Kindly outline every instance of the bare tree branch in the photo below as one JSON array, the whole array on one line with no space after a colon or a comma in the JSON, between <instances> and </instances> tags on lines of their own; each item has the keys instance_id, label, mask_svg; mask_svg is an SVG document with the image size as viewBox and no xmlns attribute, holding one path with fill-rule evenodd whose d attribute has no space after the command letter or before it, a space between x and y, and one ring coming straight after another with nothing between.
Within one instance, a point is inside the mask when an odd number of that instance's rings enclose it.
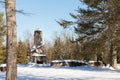
<instances>
[{"instance_id":1,"label":"bare tree branch","mask_svg":"<svg viewBox=\"0 0 120 80\"><path fill-rule=\"evenodd\" d=\"M20 10L15 10L16 12L24 15L31 15L33 13L27 13L23 10L22 9Z\"/></svg>"},{"instance_id":2,"label":"bare tree branch","mask_svg":"<svg viewBox=\"0 0 120 80\"><path fill-rule=\"evenodd\" d=\"M25 15L31 15L33 13L27 13L22 9L18 10L15 10L15 12ZM0 4L1 3L5 4L6 2L4 0L0 0Z\"/></svg>"}]
</instances>

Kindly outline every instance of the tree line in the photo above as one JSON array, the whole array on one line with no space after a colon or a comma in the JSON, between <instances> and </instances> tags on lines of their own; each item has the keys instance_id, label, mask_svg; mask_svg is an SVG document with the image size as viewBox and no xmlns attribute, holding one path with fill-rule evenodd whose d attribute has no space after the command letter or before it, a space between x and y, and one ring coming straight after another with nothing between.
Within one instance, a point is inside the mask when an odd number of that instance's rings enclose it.
<instances>
[{"instance_id":1,"label":"tree line","mask_svg":"<svg viewBox=\"0 0 120 80\"><path fill-rule=\"evenodd\" d=\"M92 48L95 50L100 52L96 52L96 54L100 53L102 54L106 54L106 52L109 56L109 60L108 61L111 67L112 66L113 68L117 68L117 56L119 51L119 47L120 37L119 38L120 30L120 22L119 24L120 18L120 13L119 15L120 9L120 1L118 0L85 0L80 0L85 7L83 8L79 7L76 14L72 13L70 13L70 16L75 20L73 21L65 20L57 21L59 24L65 28L67 28L71 26L74 27L74 30L78 37L77 36L76 41L78 41L82 43L90 42L93 41L93 44L90 44L96 46L95 48ZM99 51L102 47L103 48L102 51ZM99 39L103 39L101 40L99 42ZM97 47L98 45L100 47Z\"/></svg>"},{"instance_id":2,"label":"tree line","mask_svg":"<svg viewBox=\"0 0 120 80\"><path fill-rule=\"evenodd\" d=\"M119 57L119 46L120 38L119 40L120 28L120 22L119 24L120 17L119 12L120 14L120 0L80 0L86 7L84 8L78 7L77 14L70 13L70 16L75 20L73 21L65 20L57 21L59 24L65 28L73 27L75 32L77 35L76 39L69 39L69 37L66 41L64 40L62 41L63 37L62 39L58 37L56 39L53 46L51 48L51 46L45 49L46 53L48 51L47 55L51 58L47 58L50 60L55 59L69 59L67 58L74 59L79 59L88 60L91 58L96 58L94 59L98 61L101 60L105 62L105 63L109 63L113 68L117 69L117 64ZM0 55L3 57L0 57L0 60L5 59L2 61L7 61L7 69L6 80L16 80L17 78L17 67L16 63L18 60L21 64L21 61L19 61L20 57L22 57L27 58L23 56L27 51L24 46L20 43L18 43L22 45L17 46L19 45L16 46L17 42L16 31L16 0L7 0L3 1L0 1L1 2L5 3L6 17L6 29L5 31L7 32L6 47L2 44L3 40L4 32L2 32L3 30L4 23L2 21L3 15L1 19L0 18L0 22L2 22L0 25L0 31L1 29L0 36L0 44L1 42L0 49ZM19 51L18 47L22 47L20 49L25 51L25 53L23 55L21 51L20 52L16 52ZM5 54L7 59L4 58L5 48L7 54ZM17 53L22 54L18 56L17 57ZM86 53L88 55L85 57ZM105 57L107 58L102 58ZM54 58L53 56L54 54ZM108 61L107 59L108 57Z\"/></svg>"},{"instance_id":3,"label":"tree line","mask_svg":"<svg viewBox=\"0 0 120 80\"><path fill-rule=\"evenodd\" d=\"M88 61L91 60L102 61L106 64L111 64L109 65L117 69L117 63L120 62L120 50L119 52L120 44L119 46L120 38L119 36L120 32L120 25L119 21L120 15L119 17L120 7L120 1L118 0L96 0L98 1L93 0L89 1L90 0L80 0L85 7L81 9L80 5L76 11L78 13L70 13L70 15L74 20L75 21L65 20L63 19L59 21L57 21L62 27L66 29L71 27L74 28L74 32L77 36L76 37L72 36L69 35L71 34L62 34L62 38L61 35L57 35L53 41L53 43L46 43L44 49L44 53L46 53L47 57L47 61L50 62L51 60L60 59L80 59ZM24 63L24 64L29 62L30 50L30 43L26 44L25 42L19 41L17 45L17 52L18 54L17 59L18 63ZM3 44L0 49L0 55L1 55L0 59L4 61L0 61L2 64L5 60L5 57L1 57L6 55L2 53L5 53L5 47ZM0 43L2 43L4 38L3 37L5 33L5 30L2 35L1 33L2 38L0 39ZM3 21L1 17L1 23L3 23L4 19ZM2 24L0 30L3 31L2 28ZM20 59L22 58L28 58L26 59ZM3 16L3 14L0 15Z\"/></svg>"}]
</instances>

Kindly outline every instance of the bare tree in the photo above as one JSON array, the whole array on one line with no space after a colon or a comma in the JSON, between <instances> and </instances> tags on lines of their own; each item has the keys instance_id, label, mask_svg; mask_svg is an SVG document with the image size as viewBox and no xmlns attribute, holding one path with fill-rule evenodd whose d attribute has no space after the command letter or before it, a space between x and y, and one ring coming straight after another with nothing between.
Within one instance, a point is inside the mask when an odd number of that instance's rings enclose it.
<instances>
[{"instance_id":1,"label":"bare tree","mask_svg":"<svg viewBox=\"0 0 120 80\"><path fill-rule=\"evenodd\" d=\"M6 76L6 80L16 80L17 78L17 70L16 57L17 59L16 50L16 46L17 42L16 39L17 41L16 36L16 0L5 0L6 14L6 19L7 33L7 45L6 43L7 47L7 69Z\"/></svg>"}]
</instances>

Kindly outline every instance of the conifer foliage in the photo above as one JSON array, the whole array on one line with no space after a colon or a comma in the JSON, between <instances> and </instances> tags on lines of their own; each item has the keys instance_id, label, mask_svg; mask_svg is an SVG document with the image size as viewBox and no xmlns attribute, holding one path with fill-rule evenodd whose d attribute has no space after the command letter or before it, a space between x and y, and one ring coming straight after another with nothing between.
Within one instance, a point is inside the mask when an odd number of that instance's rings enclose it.
<instances>
[{"instance_id":1,"label":"conifer foliage","mask_svg":"<svg viewBox=\"0 0 120 80\"><path fill-rule=\"evenodd\" d=\"M5 51L6 47L5 49L5 45L3 45L5 33L6 33L6 28L4 22L3 15L4 17L3 13L0 13L0 63L5 63L5 57L6 59L5 55L6 57L5 53L6 55Z\"/></svg>"},{"instance_id":2,"label":"conifer foliage","mask_svg":"<svg viewBox=\"0 0 120 80\"><path fill-rule=\"evenodd\" d=\"M18 42L17 53L17 63L22 64L27 64L28 63L27 54L27 49L25 45L25 44L21 41Z\"/></svg>"},{"instance_id":3,"label":"conifer foliage","mask_svg":"<svg viewBox=\"0 0 120 80\"><path fill-rule=\"evenodd\" d=\"M74 21L64 20L58 21L59 24L65 28L69 27L67 26L75 25L74 28L75 32L78 36L77 41L84 41L82 42L94 40L103 36L103 35L106 37L104 37L106 44L108 47L109 61L110 66L111 66L116 69L117 69L117 59L118 45L120 39L118 35L119 35L120 26L119 22L120 18L120 0L80 0L84 5L85 7L83 8L79 7L77 11L77 14L70 13L70 15L73 19L74 17Z\"/></svg>"}]
</instances>

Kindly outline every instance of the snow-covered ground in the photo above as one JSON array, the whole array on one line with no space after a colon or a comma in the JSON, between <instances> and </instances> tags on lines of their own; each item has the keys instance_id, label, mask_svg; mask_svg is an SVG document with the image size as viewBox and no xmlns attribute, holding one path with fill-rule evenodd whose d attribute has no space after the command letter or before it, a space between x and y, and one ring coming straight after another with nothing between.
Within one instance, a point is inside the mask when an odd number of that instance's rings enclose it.
<instances>
[{"instance_id":1,"label":"snow-covered ground","mask_svg":"<svg viewBox=\"0 0 120 80\"><path fill-rule=\"evenodd\" d=\"M33 65L28 64L30 65L18 65L18 80L120 80L120 69L118 70L112 70L106 67L107 68L103 68L91 67L87 65L88 66L72 67L51 67L45 66L47 67L42 67L38 65L32 64ZM5 74L7 73L3 72L0 72L0 80L5 80Z\"/></svg>"}]
</instances>

